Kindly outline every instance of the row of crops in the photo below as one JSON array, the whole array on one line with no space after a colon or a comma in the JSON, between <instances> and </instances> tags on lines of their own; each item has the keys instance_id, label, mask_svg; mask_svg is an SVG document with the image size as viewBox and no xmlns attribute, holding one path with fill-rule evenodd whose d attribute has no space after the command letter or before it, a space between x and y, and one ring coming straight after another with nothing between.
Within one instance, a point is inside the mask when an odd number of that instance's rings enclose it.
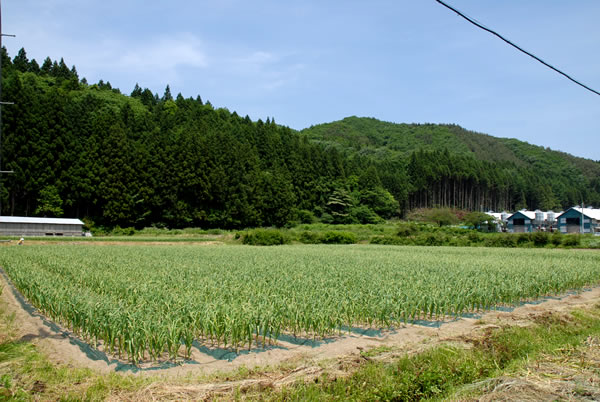
<instances>
[{"instance_id":1,"label":"row of crops","mask_svg":"<svg viewBox=\"0 0 600 402\"><path fill-rule=\"evenodd\" d=\"M0 264L23 295L47 316L67 327L94 345L102 344L105 349L136 362L148 358L189 356L194 345L203 344L234 349L261 346L283 334L305 337L322 337L337 333L348 327L390 327L420 319L436 319L557 293L600 283L600 257L596 252L559 250L430 248L361 245L357 246L287 246L268 248L236 246L42 245L0 248Z\"/></svg>"}]
</instances>

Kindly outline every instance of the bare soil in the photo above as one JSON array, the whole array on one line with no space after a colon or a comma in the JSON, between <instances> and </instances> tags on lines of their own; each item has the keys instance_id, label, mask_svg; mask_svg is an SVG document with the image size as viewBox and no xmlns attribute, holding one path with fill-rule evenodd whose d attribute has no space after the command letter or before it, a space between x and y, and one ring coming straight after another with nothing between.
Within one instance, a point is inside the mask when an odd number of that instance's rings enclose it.
<instances>
[{"instance_id":1,"label":"bare soil","mask_svg":"<svg viewBox=\"0 0 600 402\"><path fill-rule=\"evenodd\" d=\"M389 348L390 352L378 354L375 358L385 360L408 353L415 353L443 342L455 342L466 337L473 337L489 328L508 326L527 326L549 313L564 313L576 309L600 304L600 287L578 293L546 300L537 304L524 304L509 312L497 311L484 312L479 317L465 318L447 322L438 327L418 325L404 325L392 331L385 331L372 337L352 332L322 343L295 344L293 339L277 342L277 347L242 353L231 360L216 358L194 347L191 362L182 361L174 367L160 368L154 363L143 364L140 370L125 370L130 375L160 377L140 393L114 395L117 400L163 399L176 400L201 399L210 396L227 394L234 390L277 388L302 380L313 381L325 372L330 376L339 377L348 375L367 358L360 353L379 346ZM113 355L107 360L89 358L89 348L81 348L82 341L67 330L58 328L37 312L28 313L4 278L0 274L0 285L4 290L0 296L0 302L7 311L14 314L17 338L35 344L53 363L75 367L90 368L100 373L109 373L123 368L124 361L118 362ZM501 379L491 387L497 399L509 398L510 390L522 387L534 387L540 398L546 399L539 386L520 379ZM186 384L178 379L206 377L210 375L219 382ZM234 380L243 369L247 373L242 380ZM597 340L590 340L591 344L598 351ZM546 386L543 392L550 392Z\"/></svg>"},{"instance_id":2,"label":"bare soil","mask_svg":"<svg viewBox=\"0 0 600 402\"><path fill-rule=\"evenodd\" d=\"M87 245L110 246L119 245L123 246L144 245L193 245L197 246L218 245L222 245L226 243L212 240L208 241L199 240L179 241L170 241L134 240L120 241L114 240L74 241L56 241L32 240L30 244L43 245Z\"/></svg>"}]
</instances>

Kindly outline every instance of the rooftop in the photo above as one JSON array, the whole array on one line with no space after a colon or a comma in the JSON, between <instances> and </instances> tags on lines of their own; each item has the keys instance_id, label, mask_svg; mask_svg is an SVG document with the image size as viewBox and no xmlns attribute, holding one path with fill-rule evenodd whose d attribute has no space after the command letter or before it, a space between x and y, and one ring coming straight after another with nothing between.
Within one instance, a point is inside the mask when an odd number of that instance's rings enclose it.
<instances>
[{"instance_id":1,"label":"rooftop","mask_svg":"<svg viewBox=\"0 0 600 402\"><path fill-rule=\"evenodd\" d=\"M0 223L10 223L33 224L44 224L77 225L85 225L82 221L78 219L60 218L51 218L29 217L7 216L0 216Z\"/></svg>"}]
</instances>

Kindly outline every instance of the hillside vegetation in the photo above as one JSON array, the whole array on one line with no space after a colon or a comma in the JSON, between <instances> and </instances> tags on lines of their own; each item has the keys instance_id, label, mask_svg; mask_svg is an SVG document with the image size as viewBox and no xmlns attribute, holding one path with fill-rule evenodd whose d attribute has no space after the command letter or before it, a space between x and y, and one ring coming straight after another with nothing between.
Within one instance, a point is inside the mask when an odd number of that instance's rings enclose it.
<instances>
[{"instance_id":1,"label":"hillside vegetation","mask_svg":"<svg viewBox=\"0 0 600 402\"><path fill-rule=\"evenodd\" d=\"M378 161L401 159L407 161L407 171L411 184L409 199L410 207L457 206L462 208L477 209L483 206L498 210L503 209L512 210L524 207L546 209L560 209L584 202L588 204L598 204L600 200L600 163L513 139L498 138L464 129L456 125L418 124L398 124L380 121L372 118L361 118L353 116L340 121L313 126L300 132L306 137L326 148L357 157L368 157Z\"/></svg>"},{"instance_id":2,"label":"hillside vegetation","mask_svg":"<svg viewBox=\"0 0 600 402\"><path fill-rule=\"evenodd\" d=\"M90 225L180 228L184 227L227 228L292 225L297 222L352 223L374 223L402 215L411 208L436 206L469 209L513 210L519 208L561 209L585 200L586 204L600 203L600 164L512 140L499 139L447 125L400 125L353 117L298 132L276 124L273 118L255 121L201 99L172 95L167 85L162 97L138 86L127 96L107 82L89 83L78 75L76 68L47 58L41 66L22 49L13 59L2 49L3 99L16 105L3 107L3 151L2 168L16 173L2 177L2 215L85 217Z\"/></svg>"}]
</instances>

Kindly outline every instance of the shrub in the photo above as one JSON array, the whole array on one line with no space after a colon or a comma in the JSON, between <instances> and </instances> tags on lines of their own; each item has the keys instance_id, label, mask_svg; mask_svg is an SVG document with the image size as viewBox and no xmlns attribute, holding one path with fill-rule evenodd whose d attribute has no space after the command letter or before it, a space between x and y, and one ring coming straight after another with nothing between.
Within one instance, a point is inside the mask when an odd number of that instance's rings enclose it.
<instances>
[{"instance_id":1,"label":"shrub","mask_svg":"<svg viewBox=\"0 0 600 402\"><path fill-rule=\"evenodd\" d=\"M260 245L264 246L279 245L290 243L290 238L279 230L273 229L257 229L245 233L242 237L242 243L248 245Z\"/></svg>"},{"instance_id":2,"label":"shrub","mask_svg":"<svg viewBox=\"0 0 600 402\"><path fill-rule=\"evenodd\" d=\"M444 226L458 223L458 219L455 214L451 209L447 208L436 208L429 211L429 212L426 216L426 220L436 224L440 227Z\"/></svg>"},{"instance_id":3,"label":"shrub","mask_svg":"<svg viewBox=\"0 0 600 402\"><path fill-rule=\"evenodd\" d=\"M563 234L559 231L555 231L551 237L551 242L554 246L558 246L557 247L561 245L563 240Z\"/></svg>"},{"instance_id":4,"label":"shrub","mask_svg":"<svg viewBox=\"0 0 600 402\"><path fill-rule=\"evenodd\" d=\"M486 247L502 247L498 244L499 242L499 240L495 237L488 237L484 239L483 245Z\"/></svg>"},{"instance_id":5,"label":"shrub","mask_svg":"<svg viewBox=\"0 0 600 402\"><path fill-rule=\"evenodd\" d=\"M596 249L600 248L600 241L595 240L590 242L587 247L591 249Z\"/></svg>"},{"instance_id":6,"label":"shrub","mask_svg":"<svg viewBox=\"0 0 600 402\"><path fill-rule=\"evenodd\" d=\"M416 245L435 246L439 246L443 245L446 241L446 236L441 233L428 233L417 236L416 241Z\"/></svg>"},{"instance_id":7,"label":"shrub","mask_svg":"<svg viewBox=\"0 0 600 402\"><path fill-rule=\"evenodd\" d=\"M372 209L367 206L362 205L357 207L356 207L351 210L351 216L355 219L362 224L370 224L379 223L384 220L376 214Z\"/></svg>"},{"instance_id":8,"label":"shrub","mask_svg":"<svg viewBox=\"0 0 600 402\"><path fill-rule=\"evenodd\" d=\"M517 245L517 238L512 234L502 234L498 236L503 247L516 247Z\"/></svg>"},{"instance_id":9,"label":"shrub","mask_svg":"<svg viewBox=\"0 0 600 402\"><path fill-rule=\"evenodd\" d=\"M467 214L463 219L464 223L469 226L475 229L488 232L492 230L494 225L494 218L486 213L474 211Z\"/></svg>"},{"instance_id":10,"label":"shrub","mask_svg":"<svg viewBox=\"0 0 600 402\"><path fill-rule=\"evenodd\" d=\"M519 233L517 239L517 244L520 246L530 242L530 237L528 233Z\"/></svg>"},{"instance_id":11,"label":"shrub","mask_svg":"<svg viewBox=\"0 0 600 402\"><path fill-rule=\"evenodd\" d=\"M473 231L469 233L467 237L470 242L476 244L482 241L482 236L477 232Z\"/></svg>"},{"instance_id":12,"label":"shrub","mask_svg":"<svg viewBox=\"0 0 600 402\"><path fill-rule=\"evenodd\" d=\"M206 230L206 234L217 235L223 234L226 233L224 230L220 229L213 229L215 228Z\"/></svg>"},{"instance_id":13,"label":"shrub","mask_svg":"<svg viewBox=\"0 0 600 402\"><path fill-rule=\"evenodd\" d=\"M294 220L290 220L292 221L287 221L283 226L283 228L290 229L291 229L299 225L300 223L301 222Z\"/></svg>"},{"instance_id":14,"label":"shrub","mask_svg":"<svg viewBox=\"0 0 600 402\"><path fill-rule=\"evenodd\" d=\"M301 232L298 238L298 239L301 243L308 244L317 244L321 242L320 237L317 233L309 231L304 231L302 232Z\"/></svg>"},{"instance_id":15,"label":"shrub","mask_svg":"<svg viewBox=\"0 0 600 402\"><path fill-rule=\"evenodd\" d=\"M85 231L89 231L93 233L94 233L96 229L94 221L87 217L82 218L82 220L84 222L83 229Z\"/></svg>"},{"instance_id":16,"label":"shrub","mask_svg":"<svg viewBox=\"0 0 600 402\"><path fill-rule=\"evenodd\" d=\"M531 238L533 242L536 247L543 247L548 244L550 240L550 236L545 232L534 232L531 236Z\"/></svg>"},{"instance_id":17,"label":"shrub","mask_svg":"<svg viewBox=\"0 0 600 402\"><path fill-rule=\"evenodd\" d=\"M329 231L324 233L321 237L321 242L327 244L353 244L357 242L357 237L354 233L350 232L336 231Z\"/></svg>"},{"instance_id":18,"label":"shrub","mask_svg":"<svg viewBox=\"0 0 600 402\"><path fill-rule=\"evenodd\" d=\"M304 224L310 224L316 222L316 218L312 211L306 210L300 210L298 211L297 212L297 216L299 221Z\"/></svg>"},{"instance_id":19,"label":"shrub","mask_svg":"<svg viewBox=\"0 0 600 402\"><path fill-rule=\"evenodd\" d=\"M122 228L120 226L116 226L111 232L111 235L119 236L123 235L127 236L131 236L135 234L135 228L132 227Z\"/></svg>"},{"instance_id":20,"label":"shrub","mask_svg":"<svg viewBox=\"0 0 600 402\"><path fill-rule=\"evenodd\" d=\"M490 236L485 239L484 244L487 247L517 247L517 236L510 234L496 234L491 236Z\"/></svg>"},{"instance_id":21,"label":"shrub","mask_svg":"<svg viewBox=\"0 0 600 402\"><path fill-rule=\"evenodd\" d=\"M455 236L449 238L447 244L448 246L461 247L467 247L471 246L471 243L466 236Z\"/></svg>"},{"instance_id":22,"label":"shrub","mask_svg":"<svg viewBox=\"0 0 600 402\"><path fill-rule=\"evenodd\" d=\"M111 229L104 226L94 226L90 228L90 232L95 236L106 236L111 234Z\"/></svg>"},{"instance_id":23,"label":"shrub","mask_svg":"<svg viewBox=\"0 0 600 402\"><path fill-rule=\"evenodd\" d=\"M397 235L401 237L406 237L411 236L416 234L419 230L416 224L414 223L399 223L398 228Z\"/></svg>"},{"instance_id":24,"label":"shrub","mask_svg":"<svg viewBox=\"0 0 600 402\"><path fill-rule=\"evenodd\" d=\"M571 247L580 245L581 243L581 239L579 234L568 234L570 235L565 235L562 242L563 246Z\"/></svg>"}]
</instances>

